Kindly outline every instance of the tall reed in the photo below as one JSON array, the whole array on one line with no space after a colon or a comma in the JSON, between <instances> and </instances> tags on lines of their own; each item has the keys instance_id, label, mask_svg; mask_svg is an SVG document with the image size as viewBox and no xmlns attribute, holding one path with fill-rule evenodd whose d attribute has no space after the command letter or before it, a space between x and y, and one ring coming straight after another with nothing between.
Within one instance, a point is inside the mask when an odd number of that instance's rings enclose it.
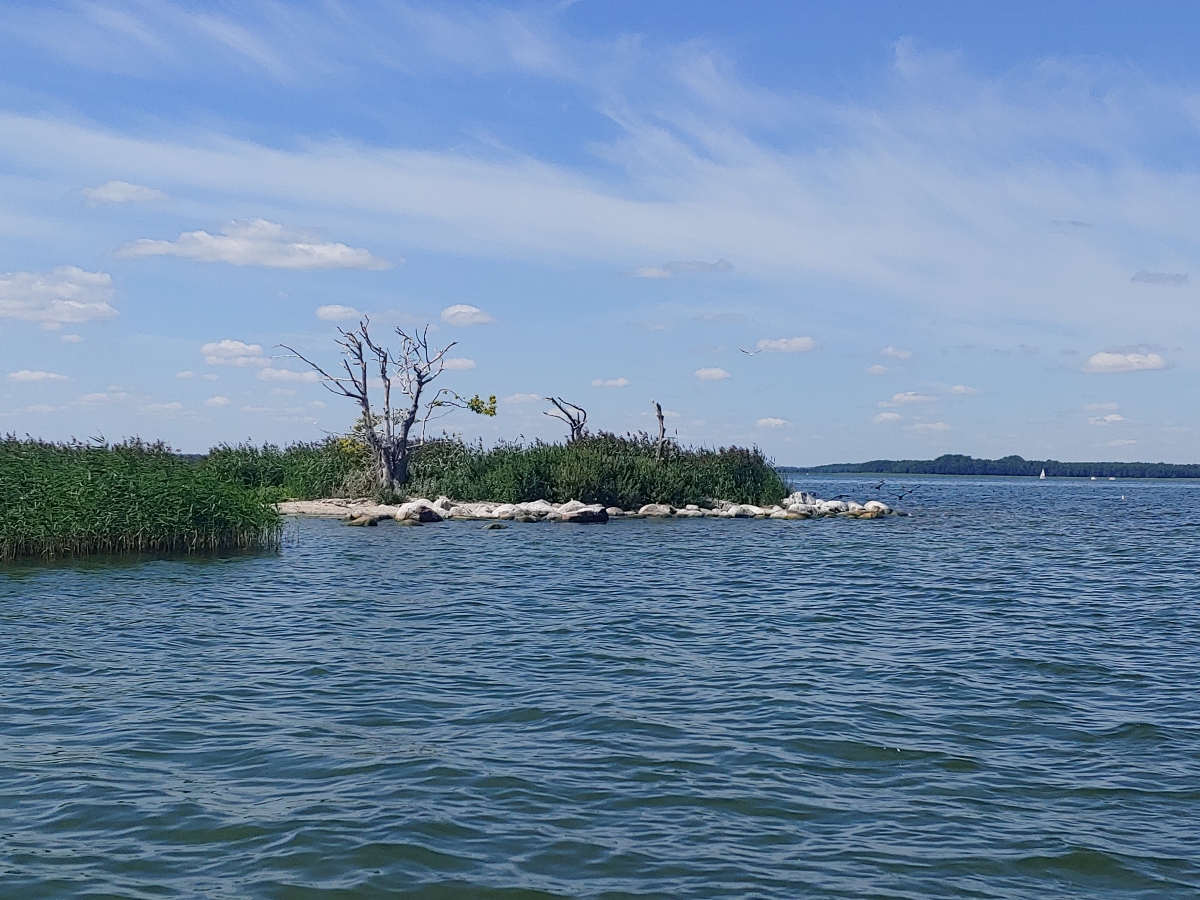
<instances>
[{"instance_id":1,"label":"tall reed","mask_svg":"<svg viewBox=\"0 0 1200 900\"><path fill-rule=\"evenodd\" d=\"M789 489L759 449L732 448L684 448L668 443L660 456L656 442L644 436L618 436L601 432L566 444L533 443L529 444L502 443L490 449L449 438L424 444L414 456L407 494L425 496L446 495L456 499L516 502L545 499L555 503L575 499L633 509L647 503L710 504L717 500L768 505L785 497Z\"/></svg>"},{"instance_id":2,"label":"tall reed","mask_svg":"<svg viewBox=\"0 0 1200 900\"><path fill-rule=\"evenodd\" d=\"M226 480L200 463L172 452L165 444L134 441L113 445L61 444L8 436L0 440L0 559L33 556L61 556L106 553L185 553L278 547L282 524L277 512L258 495Z\"/></svg>"}]
</instances>

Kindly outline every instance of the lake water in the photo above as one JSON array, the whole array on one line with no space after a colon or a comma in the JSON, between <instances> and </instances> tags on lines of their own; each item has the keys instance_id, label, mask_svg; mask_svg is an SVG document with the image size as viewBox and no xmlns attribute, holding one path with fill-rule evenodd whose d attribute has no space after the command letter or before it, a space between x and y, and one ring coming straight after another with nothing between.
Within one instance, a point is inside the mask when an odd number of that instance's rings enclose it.
<instances>
[{"instance_id":1,"label":"lake water","mask_svg":"<svg viewBox=\"0 0 1200 900\"><path fill-rule=\"evenodd\" d=\"M915 489L902 505L914 515L870 521L615 521L603 526L528 524L488 532L478 523L364 529L311 519L291 526L281 555L16 566L0 570L0 896L162 898L528 898L563 897L1196 898L1200 884L1200 486L1185 484L891 478L881 492ZM864 478L798 481L821 495L877 496Z\"/></svg>"}]
</instances>

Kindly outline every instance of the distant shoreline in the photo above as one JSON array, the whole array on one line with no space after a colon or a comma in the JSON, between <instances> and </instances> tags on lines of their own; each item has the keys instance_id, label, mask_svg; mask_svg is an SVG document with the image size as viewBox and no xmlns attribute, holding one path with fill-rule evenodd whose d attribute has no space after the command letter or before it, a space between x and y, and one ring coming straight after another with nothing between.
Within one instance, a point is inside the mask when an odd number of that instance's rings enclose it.
<instances>
[{"instance_id":1,"label":"distant shoreline","mask_svg":"<svg viewBox=\"0 0 1200 900\"><path fill-rule=\"evenodd\" d=\"M861 463L841 463L810 467L776 466L776 470L782 475L830 475L834 474L893 475L989 476L1039 478L1043 471L1047 478L1145 479L1200 479L1200 464L1134 463L1112 462L1062 462L1055 460L1026 460L1018 456L1009 456L997 460L979 459L961 455L944 455L933 460L873 460Z\"/></svg>"}]
</instances>

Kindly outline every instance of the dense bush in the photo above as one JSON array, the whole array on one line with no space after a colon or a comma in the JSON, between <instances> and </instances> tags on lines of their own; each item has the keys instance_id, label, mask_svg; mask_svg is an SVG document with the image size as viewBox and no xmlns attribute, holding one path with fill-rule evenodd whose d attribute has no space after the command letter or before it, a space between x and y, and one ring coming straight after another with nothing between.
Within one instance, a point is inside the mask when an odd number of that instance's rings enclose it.
<instances>
[{"instance_id":1,"label":"dense bush","mask_svg":"<svg viewBox=\"0 0 1200 900\"><path fill-rule=\"evenodd\" d=\"M94 553L186 552L276 547L282 526L277 512L258 495L224 479L220 474L171 451L165 444L134 441L116 445L57 444L8 436L0 441L0 560L26 556L80 555Z\"/></svg>"}]
</instances>

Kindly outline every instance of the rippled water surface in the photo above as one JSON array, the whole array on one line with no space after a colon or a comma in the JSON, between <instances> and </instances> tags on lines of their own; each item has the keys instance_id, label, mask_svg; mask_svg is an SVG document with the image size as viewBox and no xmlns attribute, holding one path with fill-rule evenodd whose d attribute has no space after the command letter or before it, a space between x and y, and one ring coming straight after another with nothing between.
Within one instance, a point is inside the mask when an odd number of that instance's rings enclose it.
<instances>
[{"instance_id":1,"label":"rippled water surface","mask_svg":"<svg viewBox=\"0 0 1200 900\"><path fill-rule=\"evenodd\" d=\"M296 523L280 556L14 566L0 570L0 896L161 898L754 897L1194 898L1200 890L1200 485L911 479L910 517L868 521L618 521L602 526L531 524L486 532L478 522L359 530L316 519ZM833 478L799 485L825 496L874 497L868 481Z\"/></svg>"}]
</instances>

